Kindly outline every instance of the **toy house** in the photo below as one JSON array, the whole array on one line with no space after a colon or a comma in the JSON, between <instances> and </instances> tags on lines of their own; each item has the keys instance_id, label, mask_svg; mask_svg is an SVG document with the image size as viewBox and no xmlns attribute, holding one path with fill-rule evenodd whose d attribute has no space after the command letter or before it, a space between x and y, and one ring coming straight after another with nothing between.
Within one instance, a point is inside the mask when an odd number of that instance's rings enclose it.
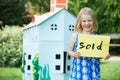
<instances>
[{"instance_id":1,"label":"toy house","mask_svg":"<svg viewBox=\"0 0 120 80\"><path fill-rule=\"evenodd\" d=\"M74 26L76 18L76 17L69 12L67 10L67 0L51 0L51 11L42 15L34 15L34 20L24 28L23 33L23 53L25 58L25 62L24 67L25 65L25 71L23 75L23 80L34 80L33 77L33 69L32 71L33 66L32 62L35 55L38 54L39 56L39 65L41 68L38 73L39 73L39 77L38 80L68 80L71 66L71 59L69 55L68 57L68 49L69 45L70 37L74 30Z\"/></svg>"}]
</instances>

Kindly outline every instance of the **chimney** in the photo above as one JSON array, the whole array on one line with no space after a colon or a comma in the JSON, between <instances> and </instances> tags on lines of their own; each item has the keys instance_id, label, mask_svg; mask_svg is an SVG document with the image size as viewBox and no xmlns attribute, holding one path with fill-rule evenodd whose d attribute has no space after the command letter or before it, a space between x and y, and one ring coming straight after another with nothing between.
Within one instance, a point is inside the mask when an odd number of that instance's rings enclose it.
<instances>
[{"instance_id":1,"label":"chimney","mask_svg":"<svg viewBox=\"0 0 120 80\"><path fill-rule=\"evenodd\" d=\"M63 8L67 9L68 5L67 2L68 4L68 0L51 0L50 9L51 12L53 12L59 8Z\"/></svg>"},{"instance_id":2,"label":"chimney","mask_svg":"<svg viewBox=\"0 0 120 80\"><path fill-rule=\"evenodd\" d=\"M31 18L33 24L35 22L35 18L33 14L29 13L28 13L27 17Z\"/></svg>"}]
</instances>

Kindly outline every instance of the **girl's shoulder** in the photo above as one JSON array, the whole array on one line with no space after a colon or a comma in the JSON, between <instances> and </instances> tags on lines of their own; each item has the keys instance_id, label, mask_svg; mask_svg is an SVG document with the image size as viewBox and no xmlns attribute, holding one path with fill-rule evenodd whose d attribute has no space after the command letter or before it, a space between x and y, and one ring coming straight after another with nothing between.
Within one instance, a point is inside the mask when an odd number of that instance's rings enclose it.
<instances>
[{"instance_id":1,"label":"girl's shoulder","mask_svg":"<svg viewBox=\"0 0 120 80\"><path fill-rule=\"evenodd\" d=\"M74 32L73 34L72 32L71 40L75 42L77 37L78 33Z\"/></svg>"},{"instance_id":2,"label":"girl's shoulder","mask_svg":"<svg viewBox=\"0 0 120 80\"><path fill-rule=\"evenodd\" d=\"M72 37L74 37L75 38L78 34L79 33L75 32L73 34L72 32Z\"/></svg>"}]
</instances>

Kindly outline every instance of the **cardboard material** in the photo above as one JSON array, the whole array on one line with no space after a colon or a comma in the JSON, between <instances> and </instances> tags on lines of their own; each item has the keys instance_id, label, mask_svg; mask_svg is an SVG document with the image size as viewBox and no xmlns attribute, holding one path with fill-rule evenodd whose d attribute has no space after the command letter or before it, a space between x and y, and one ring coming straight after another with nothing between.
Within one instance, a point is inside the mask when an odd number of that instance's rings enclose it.
<instances>
[{"instance_id":1,"label":"cardboard material","mask_svg":"<svg viewBox=\"0 0 120 80\"><path fill-rule=\"evenodd\" d=\"M107 53L108 55L109 50L110 40L110 36L95 35L91 35L79 34L78 37L78 46L77 51L81 53L81 56L92 57L99 57L103 58L106 57Z\"/></svg>"}]
</instances>

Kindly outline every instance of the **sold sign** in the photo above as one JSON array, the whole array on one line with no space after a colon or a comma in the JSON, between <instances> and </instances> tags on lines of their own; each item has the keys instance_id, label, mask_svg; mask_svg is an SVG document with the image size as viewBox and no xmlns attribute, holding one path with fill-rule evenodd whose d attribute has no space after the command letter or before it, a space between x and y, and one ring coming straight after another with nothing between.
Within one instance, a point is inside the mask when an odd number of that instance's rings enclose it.
<instances>
[{"instance_id":1,"label":"sold sign","mask_svg":"<svg viewBox=\"0 0 120 80\"><path fill-rule=\"evenodd\" d=\"M79 34L78 37L78 44L77 51L81 53L81 56L92 57L104 57L102 58L106 57L106 56L109 52L110 37L111 36L107 36L95 35L91 35Z\"/></svg>"}]
</instances>

